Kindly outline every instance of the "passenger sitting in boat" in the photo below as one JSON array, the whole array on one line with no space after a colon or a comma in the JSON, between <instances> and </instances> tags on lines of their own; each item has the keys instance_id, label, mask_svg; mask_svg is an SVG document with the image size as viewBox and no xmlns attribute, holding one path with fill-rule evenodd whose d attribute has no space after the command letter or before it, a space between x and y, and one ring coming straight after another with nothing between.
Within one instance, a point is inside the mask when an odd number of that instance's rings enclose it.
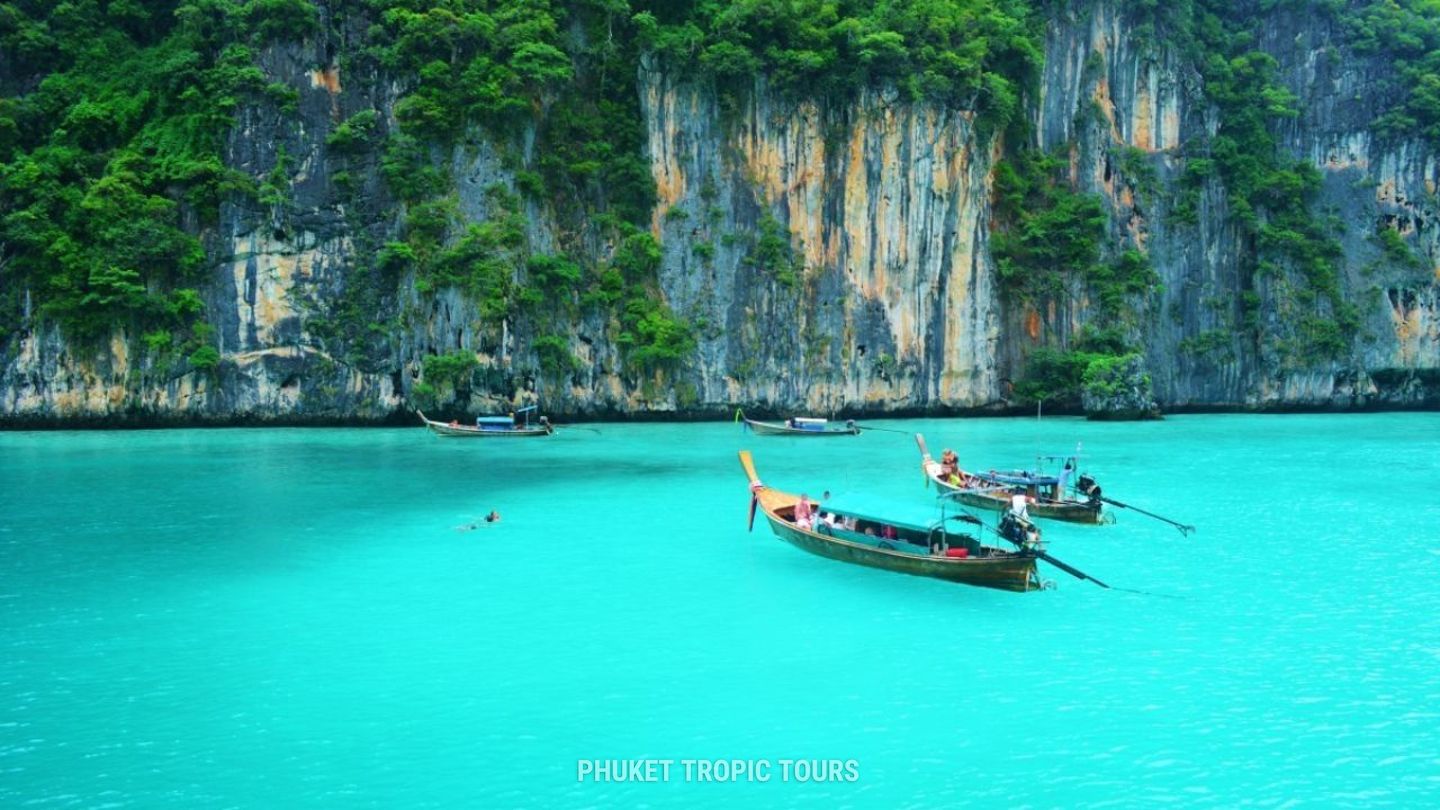
<instances>
[{"instance_id":1,"label":"passenger sitting in boat","mask_svg":"<svg viewBox=\"0 0 1440 810\"><path fill-rule=\"evenodd\" d=\"M947 476L954 473L958 470L958 455L952 450L947 448L942 452L941 465L941 474Z\"/></svg>"},{"instance_id":2,"label":"passenger sitting in boat","mask_svg":"<svg viewBox=\"0 0 1440 810\"><path fill-rule=\"evenodd\" d=\"M802 494L799 501L796 505L794 510L795 524L800 527L806 529L811 529L813 526L813 516L812 505L806 494Z\"/></svg>"},{"instance_id":3,"label":"passenger sitting in boat","mask_svg":"<svg viewBox=\"0 0 1440 810\"><path fill-rule=\"evenodd\" d=\"M895 528L890 525L884 525L881 531L881 535L883 538L892 540L897 539L898 534Z\"/></svg>"},{"instance_id":4,"label":"passenger sitting in boat","mask_svg":"<svg viewBox=\"0 0 1440 810\"><path fill-rule=\"evenodd\" d=\"M451 428L460 426L458 420L453 420L453 418L449 425Z\"/></svg>"},{"instance_id":5,"label":"passenger sitting in boat","mask_svg":"<svg viewBox=\"0 0 1440 810\"><path fill-rule=\"evenodd\" d=\"M874 537L876 536L875 528L867 526L864 532L865 536Z\"/></svg>"}]
</instances>

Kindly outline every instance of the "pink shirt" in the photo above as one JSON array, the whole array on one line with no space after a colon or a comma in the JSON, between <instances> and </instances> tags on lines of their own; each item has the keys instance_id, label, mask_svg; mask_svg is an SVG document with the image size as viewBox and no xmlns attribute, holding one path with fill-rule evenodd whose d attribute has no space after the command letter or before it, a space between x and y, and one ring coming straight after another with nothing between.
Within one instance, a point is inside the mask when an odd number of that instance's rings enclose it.
<instances>
[{"instance_id":1,"label":"pink shirt","mask_svg":"<svg viewBox=\"0 0 1440 810\"><path fill-rule=\"evenodd\" d=\"M812 506L808 499L802 498L797 504L795 508L795 518L797 523L802 522L810 523L812 516Z\"/></svg>"}]
</instances>

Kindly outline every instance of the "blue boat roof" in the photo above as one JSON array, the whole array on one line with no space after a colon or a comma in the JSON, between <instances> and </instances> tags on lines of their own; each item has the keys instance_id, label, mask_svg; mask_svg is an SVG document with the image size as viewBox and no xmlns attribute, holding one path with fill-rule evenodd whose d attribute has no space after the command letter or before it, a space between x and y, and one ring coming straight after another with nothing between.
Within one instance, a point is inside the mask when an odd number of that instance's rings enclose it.
<instances>
[{"instance_id":1,"label":"blue boat roof","mask_svg":"<svg viewBox=\"0 0 1440 810\"><path fill-rule=\"evenodd\" d=\"M1038 475L1010 472L977 472L976 476L987 481L1026 486L1033 485L1040 486L1057 484L1059 479L1055 476Z\"/></svg>"},{"instance_id":2,"label":"blue boat roof","mask_svg":"<svg viewBox=\"0 0 1440 810\"><path fill-rule=\"evenodd\" d=\"M940 510L935 507L859 493L834 495L828 500L815 502L819 509L878 523L909 528L922 532L927 531L941 519Z\"/></svg>"},{"instance_id":3,"label":"blue boat roof","mask_svg":"<svg viewBox=\"0 0 1440 810\"><path fill-rule=\"evenodd\" d=\"M488 417L479 417L476 424L485 425L512 425L514 420L510 417L506 416L492 416Z\"/></svg>"}]
</instances>

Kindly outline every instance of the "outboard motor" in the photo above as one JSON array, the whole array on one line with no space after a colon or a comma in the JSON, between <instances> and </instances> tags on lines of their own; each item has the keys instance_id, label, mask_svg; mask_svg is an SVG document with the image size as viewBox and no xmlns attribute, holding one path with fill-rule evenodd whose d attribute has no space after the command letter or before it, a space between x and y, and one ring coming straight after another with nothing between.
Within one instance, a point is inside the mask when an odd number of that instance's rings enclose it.
<instances>
[{"instance_id":1,"label":"outboard motor","mask_svg":"<svg viewBox=\"0 0 1440 810\"><path fill-rule=\"evenodd\" d=\"M1079 492L1087 496L1092 504L1098 504L1101 499L1102 490L1093 477L1087 474L1082 474L1077 480L1076 487Z\"/></svg>"},{"instance_id":2,"label":"outboard motor","mask_svg":"<svg viewBox=\"0 0 1440 810\"><path fill-rule=\"evenodd\" d=\"M1024 551L1043 551L1039 528L1033 523L1012 511L1008 511L1002 516L999 526L999 532L1004 538Z\"/></svg>"},{"instance_id":3,"label":"outboard motor","mask_svg":"<svg viewBox=\"0 0 1440 810\"><path fill-rule=\"evenodd\" d=\"M1024 530L1018 517L1012 513L1007 512L1002 515L998 528L1000 534L1007 540L1018 546L1024 542Z\"/></svg>"}]
</instances>

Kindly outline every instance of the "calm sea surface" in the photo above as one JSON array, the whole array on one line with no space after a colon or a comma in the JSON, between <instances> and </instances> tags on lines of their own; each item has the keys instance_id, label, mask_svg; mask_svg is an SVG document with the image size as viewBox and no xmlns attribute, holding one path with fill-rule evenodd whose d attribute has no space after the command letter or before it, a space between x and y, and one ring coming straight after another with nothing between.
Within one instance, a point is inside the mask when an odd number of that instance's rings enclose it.
<instances>
[{"instance_id":1,"label":"calm sea surface","mask_svg":"<svg viewBox=\"0 0 1440 810\"><path fill-rule=\"evenodd\" d=\"M1440 414L1350 416L1183 416L1152 424L1092 424L1076 419L874 421L957 449L965 466L1008 467L1083 442L1087 468L1112 497L1199 525L1192 537L1122 509L1114 526L1044 525L1052 554L1112 584L1152 594L1106 591L1046 567L1058 590L1014 595L880 572L811 557L745 525L748 494L734 452L750 447L766 482L792 490L874 491L925 503L913 439L893 432L817 441L745 436L733 424L607 425L536 441L448 441L415 429L0 433L0 807L202 807L903 806L1430 806L1440 805ZM577 783L578 758L768 759L776 770L769 783L687 783L677 762L669 783ZM856 782L782 782L779 759L855 759ZM501 525L455 531L494 507Z\"/></svg>"}]
</instances>

